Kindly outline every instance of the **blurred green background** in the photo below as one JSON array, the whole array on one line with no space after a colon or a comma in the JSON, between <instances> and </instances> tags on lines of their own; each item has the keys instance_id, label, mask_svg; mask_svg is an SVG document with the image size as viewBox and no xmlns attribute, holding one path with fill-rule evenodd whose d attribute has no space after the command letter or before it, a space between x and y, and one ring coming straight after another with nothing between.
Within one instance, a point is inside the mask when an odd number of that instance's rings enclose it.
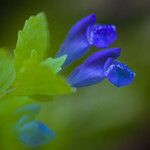
<instances>
[{"instance_id":1,"label":"blurred green background","mask_svg":"<svg viewBox=\"0 0 150 150\"><path fill-rule=\"evenodd\" d=\"M51 34L51 46L50 53L53 57L63 41L70 27L81 18L91 13L97 13L97 23L115 23L118 29L118 40L112 47L122 47L122 55L120 61L125 62L135 70L136 74L136 78L132 85L119 89L105 81L100 84L90 87L80 89L74 94L65 96L57 97L53 100L48 102L41 102L42 110L38 117L41 120L48 124L57 134L55 140L44 146L37 149L48 150L150 150L150 91L150 25L150 1L146 0L65 0L27 0L23 1L19 0L0 0L0 47L5 47L11 50L15 48L18 30L22 29L24 22L29 16L34 15L42 11L46 12L49 22L49 27ZM25 149L31 149L18 142L14 143L9 141L4 143L3 140L4 136L0 136L0 150L7 150L7 144L12 150ZM65 75L73 69L78 63L68 68L64 74ZM91 53L95 51L95 48L89 52ZM86 56L80 61L83 61Z\"/></svg>"}]
</instances>

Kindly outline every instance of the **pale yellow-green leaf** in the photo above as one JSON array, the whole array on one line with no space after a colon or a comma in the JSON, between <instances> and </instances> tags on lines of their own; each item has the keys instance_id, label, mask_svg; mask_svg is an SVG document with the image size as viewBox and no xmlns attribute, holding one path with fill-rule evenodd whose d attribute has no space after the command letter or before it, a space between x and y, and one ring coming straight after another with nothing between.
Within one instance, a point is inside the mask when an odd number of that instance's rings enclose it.
<instances>
[{"instance_id":1,"label":"pale yellow-green leaf","mask_svg":"<svg viewBox=\"0 0 150 150\"><path fill-rule=\"evenodd\" d=\"M45 59L47 60L42 61L42 63L41 64L48 67L53 71L55 72L53 73L58 73L62 68L61 67L64 63L67 57L67 55L64 55L58 58L50 58L52 57Z\"/></svg>"},{"instance_id":2,"label":"pale yellow-green leaf","mask_svg":"<svg viewBox=\"0 0 150 150\"><path fill-rule=\"evenodd\" d=\"M14 81L15 79L15 71L11 57L9 56L6 50L2 49L0 49L0 98L7 93L7 91L10 87Z\"/></svg>"},{"instance_id":3,"label":"pale yellow-green leaf","mask_svg":"<svg viewBox=\"0 0 150 150\"><path fill-rule=\"evenodd\" d=\"M31 95L29 96L38 95L49 95L49 96L66 94L72 92L72 88L69 85L65 80L64 78L59 75L54 73L53 70L50 69L50 67L42 65L39 63L36 56L37 56L37 52L34 50L33 49L31 56L24 64L22 68L18 74L17 73L17 77L14 87L15 85L16 90L11 94L16 95Z\"/></svg>"},{"instance_id":4,"label":"pale yellow-green leaf","mask_svg":"<svg viewBox=\"0 0 150 150\"><path fill-rule=\"evenodd\" d=\"M15 65L17 70L19 70L22 66L24 61L29 58L33 49L36 50L37 54L38 61L44 60L42 59L45 58L49 47L50 39L49 41L50 33L49 35L48 25L46 17L44 13L41 13L36 16L31 16L25 23L23 30L18 32L18 38L16 47L15 52Z\"/></svg>"}]
</instances>

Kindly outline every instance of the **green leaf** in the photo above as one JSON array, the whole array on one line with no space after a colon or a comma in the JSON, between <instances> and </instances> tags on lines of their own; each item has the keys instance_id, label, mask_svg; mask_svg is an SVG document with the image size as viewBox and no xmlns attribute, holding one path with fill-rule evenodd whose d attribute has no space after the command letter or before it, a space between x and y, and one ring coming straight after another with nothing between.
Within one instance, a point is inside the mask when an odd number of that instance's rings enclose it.
<instances>
[{"instance_id":1,"label":"green leaf","mask_svg":"<svg viewBox=\"0 0 150 150\"><path fill-rule=\"evenodd\" d=\"M58 73L62 68L61 67L64 63L67 57L67 55L64 55L58 58L51 58L51 57L43 61L41 64L50 68L54 73Z\"/></svg>"},{"instance_id":2,"label":"green leaf","mask_svg":"<svg viewBox=\"0 0 150 150\"><path fill-rule=\"evenodd\" d=\"M1 97L7 93L7 91L10 87L14 81L16 76L15 74L15 70L13 65L11 57L10 57L4 49L0 49L0 97Z\"/></svg>"},{"instance_id":3,"label":"green leaf","mask_svg":"<svg viewBox=\"0 0 150 150\"><path fill-rule=\"evenodd\" d=\"M49 48L49 39L50 35L49 34L48 25L46 17L44 13L41 13L36 16L31 16L25 23L23 30L18 32L18 38L16 47L15 52L15 65L17 70L19 70L23 64L24 61L29 58L33 49L36 50L37 54L38 61L44 60L42 59L45 58L48 50Z\"/></svg>"},{"instance_id":4,"label":"green leaf","mask_svg":"<svg viewBox=\"0 0 150 150\"><path fill-rule=\"evenodd\" d=\"M56 95L60 95L72 92L72 89L66 81L59 75L54 73L53 70L50 69L50 67L43 65L40 64L37 59L37 53L34 49L31 54L31 57L24 63L23 67L20 71L17 76L17 79L15 84L16 90L11 94L16 95L31 95L29 96L38 95L47 95L51 96Z\"/></svg>"}]
</instances>

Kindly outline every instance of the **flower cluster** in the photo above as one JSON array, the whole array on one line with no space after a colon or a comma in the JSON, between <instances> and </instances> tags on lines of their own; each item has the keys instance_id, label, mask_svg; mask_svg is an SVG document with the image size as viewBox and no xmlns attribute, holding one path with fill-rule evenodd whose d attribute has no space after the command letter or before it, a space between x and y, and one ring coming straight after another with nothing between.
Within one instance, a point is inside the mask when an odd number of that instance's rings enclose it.
<instances>
[{"instance_id":1,"label":"flower cluster","mask_svg":"<svg viewBox=\"0 0 150 150\"><path fill-rule=\"evenodd\" d=\"M135 76L135 74L129 67L122 63L115 60L120 56L121 50L122 49L118 48L108 48L110 45L116 41L117 37L117 33L115 25L96 24L96 16L97 15L93 14L82 19L73 26L68 34L68 35L57 54L57 58L63 55L67 55L67 58L63 66L64 67L68 66L69 65L81 57L93 46L97 47L98 48L107 48L109 49L101 50L95 53L87 59L84 63L79 66L71 73L67 79L70 85L74 87L82 87L91 85L96 84L102 81L106 78L113 84L118 87L126 86L132 82Z\"/></svg>"}]
</instances>

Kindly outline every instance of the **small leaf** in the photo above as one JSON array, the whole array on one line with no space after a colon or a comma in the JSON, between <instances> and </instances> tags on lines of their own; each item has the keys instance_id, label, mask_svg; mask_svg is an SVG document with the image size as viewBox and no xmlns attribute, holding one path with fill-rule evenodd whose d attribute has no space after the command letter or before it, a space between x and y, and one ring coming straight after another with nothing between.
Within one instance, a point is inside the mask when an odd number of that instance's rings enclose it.
<instances>
[{"instance_id":1,"label":"small leaf","mask_svg":"<svg viewBox=\"0 0 150 150\"><path fill-rule=\"evenodd\" d=\"M36 16L31 16L25 23L23 30L18 32L18 38L16 47L15 52L15 65L17 70L20 69L24 61L30 57L31 53L32 50L35 49L37 53L38 60L41 61L44 57L45 59L47 51L49 48L49 37L50 37L48 29L48 25L46 17L44 13L41 13Z\"/></svg>"},{"instance_id":2,"label":"small leaf","mask_svg":"<svg viewBox=\"0 0 150 150\"><path fill-rule=\"evenodd\" d=\"M30 96L37 95L48 95L48 96L65 94L68 93L72 92L72 88L69 85L61 76L54 73L53 70L46 66L39 64L36 55L37 57L36 52L37 51L33 50L30 58L24 63L23 67L18 74L15 84L16 90L10 94L16 95L20 95L21 96L26 95Z\"/></svg>"},{"instance_id":3,"label":"small leaf","mask_svg":"<svg viewBox=\"0 0 150 150\"><path fill-rule=\"evenodd\" d=\"M62 68L61 67L64 63L67 57L67 55L63 55L63 56L56 58L51 58L51 57L42 62L41 64L50 68L54 73L58 73Z\"/></svg>"},{"instance_id":4,"label":"small leaf","mask_svg":"<svg viewBox=\"0 0 150 150\"><path fill-rule=\"evenodd\" d=\"M16 76L15 73L15 71L11 58L4 49L0 49L0 97L1 97L7 93L7 91L14 81Z\"/></svg>"}]
</instances>

